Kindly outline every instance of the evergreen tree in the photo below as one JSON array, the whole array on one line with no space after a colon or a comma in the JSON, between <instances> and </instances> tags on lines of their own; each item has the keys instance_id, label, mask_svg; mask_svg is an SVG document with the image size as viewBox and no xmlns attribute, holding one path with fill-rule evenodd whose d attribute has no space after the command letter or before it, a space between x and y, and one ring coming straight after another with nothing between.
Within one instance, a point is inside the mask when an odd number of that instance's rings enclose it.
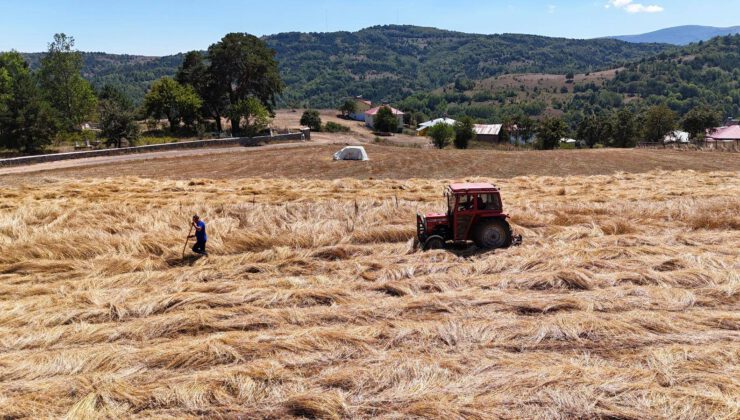
<instances>
[{"instance_id":1,"label":"evergreen tree","mask_svg":"<svg viewBox=\"0 0 740 420\"><path fill-rule=\"evenodd\" d=\"M22 56L18 52L0 53L0 147L27 152L36 152L42 150L46 145L50 144L58 129L51 107L43 98L35 80Z\"/></svg>"},{"instance_id":2,"label":"evergreen tree","mask_svg":"<svg viewBox=\"0 0 740 420\"><path fill-rule=\"evenodd\" d=\"M96 106L96 98L90 83L81 76L82 65L82 56L80 52L74 50L74 38L62 34L54 34L54 41L49 44L48 52L41 62L40 75L41 88L45 97L56 112L60 120L61 127L67 131L81 130L81 124L93 116Z\"/></svg>"},{"instance_id":3,"label":"evergreen tree","mask_svg":"<svg viewBox=\"0 0 740 420\"><path fill-rule=\"evenodd\" d=\"M465 149L468 147L468 143L475 138L476 134L474 128L474 123L471 117L464 117L454 125L455 134L454 143L455 148L460 149Z\"/></svg>"}]
</instances>

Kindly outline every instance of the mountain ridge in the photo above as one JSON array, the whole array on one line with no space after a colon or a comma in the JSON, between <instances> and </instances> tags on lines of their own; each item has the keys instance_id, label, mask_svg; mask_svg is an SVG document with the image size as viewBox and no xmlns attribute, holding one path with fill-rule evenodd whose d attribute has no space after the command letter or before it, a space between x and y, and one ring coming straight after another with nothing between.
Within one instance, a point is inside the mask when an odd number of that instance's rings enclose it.
<instances>
[{"instance_id":1,"label":"mountain ridge","mask_svg":"<svg viewBox=\"0 0 740 420\"><path fill-rule=\"evenodd\" d=\"M607 38L633 43L663 43L682 46L701 41L707 41L715 37L720 36L731 35L740 33L740 26L725 27L721 27L694 25L684 25L657 30L641 34L613 36Z\"/></svg>"},{"instance_id":2,"label":"mountain ridge","mask_svg":"<svg viewBox=\"0 0 740 420\"><path fill-rule=\"evenodd\" d=\"M281 105L305 105L315 107L334 107L343 96L362 95L373 100L397 100L417 91L429 91L459 79L478 79L508 73L535 71L560 72L597 70L649 57L672 48L661 44L633 44L611 39L583 40L516 34L481 35L408 25L386 25L366 28L355 32L302 33L288 32L262 37L275 52L286 86ZM83 53L83 75L98 88L106 84L118 86L137 103L141 103L144 95L153 81L161 77L174 75L182 60L183 54L160 57L98 53ZM24 55L33 68L37 68L44 53L28 53Z\"/></svg>"}]
</instances>

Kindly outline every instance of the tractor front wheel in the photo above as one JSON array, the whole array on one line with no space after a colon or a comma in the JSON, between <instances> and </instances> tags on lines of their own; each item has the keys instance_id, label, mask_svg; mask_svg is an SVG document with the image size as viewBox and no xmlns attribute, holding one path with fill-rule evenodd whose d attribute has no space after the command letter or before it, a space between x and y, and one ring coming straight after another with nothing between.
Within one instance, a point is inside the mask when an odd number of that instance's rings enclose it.
<instances>
[{"instance_id":1,"label":"tractor front wheel","mask_svg":"<svg viewBox=\"0 0 740 420\"><path fill-rule=\"evenodd\" d=\"M433 235L428 238L427 239L424 243L424 250L443 249L445 245L445 241L442 237L437 235Z\"/></svg>"},{"instance_id":2,"label":"tractor front wheel","mask_svg":"<svg viewBox=\"0 0 740 420\"><path fill-rule=\"evenodd\" d=\"M479 222L476 226L473 233L473 239L476 245L480 248L490 249L497 248L505 248L510 246L512 241L512 233L509 223L503 219L492 219Z\"/></svg>"}]
</instances>

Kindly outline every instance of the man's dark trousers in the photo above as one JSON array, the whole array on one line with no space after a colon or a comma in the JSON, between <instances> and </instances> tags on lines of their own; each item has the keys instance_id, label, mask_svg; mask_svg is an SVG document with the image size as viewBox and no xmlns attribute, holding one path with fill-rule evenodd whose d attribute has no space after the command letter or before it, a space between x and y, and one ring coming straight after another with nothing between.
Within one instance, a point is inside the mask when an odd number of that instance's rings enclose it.
<instances>
[{"instance_id":1,"label":"man's dark trousers","mask_svg":"<svg viewBox=\"0 0 740 420\"><path fill-rule=\"evenodd\" d=\"M204 240L197 240L195 244L192 249L195 253L206 255L207 254L206 249L206 241Z\"/></svg>"}]
</instances>

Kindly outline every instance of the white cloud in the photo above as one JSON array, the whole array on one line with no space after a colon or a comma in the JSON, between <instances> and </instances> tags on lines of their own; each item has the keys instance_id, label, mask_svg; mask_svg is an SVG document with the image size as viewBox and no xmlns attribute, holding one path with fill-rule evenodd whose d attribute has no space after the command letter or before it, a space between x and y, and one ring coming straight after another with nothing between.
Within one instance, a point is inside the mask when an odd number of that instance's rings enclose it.
<instances>
[{"instance_id":1,"label":"white cloud","mask_svg":"<svg viewBox=\"0 0 740 420\"><path fill-rule=\"evenodd\" d=\"M556 11L556 5L548 5L547 8L547 12L550 14L554 14Z\"/></svg>"},{"instance_id":2,"label":"white cloud","mask_svg":"<svg viewBox=\"0 0 740 420\"><path fill-rule=\"evenodd\" d=\"M626 12L635 14L638 13L658 13L664 11L664 7L657 5L645 5L641 3L636 3L632 0L609 0L605 7L608 8L613 7L625 10Z\"/></svg>"}]
</instances>

